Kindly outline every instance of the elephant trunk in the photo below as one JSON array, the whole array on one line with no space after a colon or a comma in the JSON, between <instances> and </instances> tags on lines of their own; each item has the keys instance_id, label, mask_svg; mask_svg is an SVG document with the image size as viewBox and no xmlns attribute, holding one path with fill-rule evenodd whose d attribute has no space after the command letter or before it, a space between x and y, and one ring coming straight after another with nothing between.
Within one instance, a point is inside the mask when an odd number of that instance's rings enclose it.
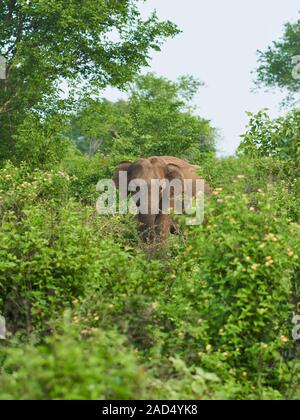
<instances>
[{"instance_id":1,"label":"elephant trunk","mask_svg":"<svg viewBox=\"0 0 300 420\"><path fill-rule=\"evenodd\" d=\"M156 215L147 215L139 214L138 217L138 223L139 223L138 227L141 239L145 242L150 242L154 240L155 238L156 232L156 228L155 223Z\"/></svg>"}]
</instances>

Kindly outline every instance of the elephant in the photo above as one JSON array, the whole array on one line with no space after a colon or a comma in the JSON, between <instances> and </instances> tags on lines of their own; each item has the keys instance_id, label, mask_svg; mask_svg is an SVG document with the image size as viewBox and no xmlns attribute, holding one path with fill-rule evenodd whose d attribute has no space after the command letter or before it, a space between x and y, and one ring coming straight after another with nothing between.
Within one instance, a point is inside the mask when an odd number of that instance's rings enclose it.
<instances>
[{"instance_id":1,"label":"elephant","mask_svg":"<svg viewBox=\"0 0 300 420\"><path fill-rule=\"evenodd\" d=\"M132 180L140 179L144 181L147 186L148 203L149 209L147 214L137 214L139 224L138 227L141 238L143 242L153 242L154 240L163 241L167 239L170 233L175 233L179 231L170 214L165 214L162 211L162 199L164 192L164 186L163 181L166 180L170 182L178 179L183 187L185 180L191 180L192 186L191 193L192 197L196 197L196 180L203 180L195 171L200 167L191 164L184 160L170 156L154 156L152 157L139 159L133 162L129 161L123 161L118 165L112 178L118 190L120 186L120 172L127 172L127 187ZM151 188L151 180L158 180L162 181L159 191L159 209L158 214L153 212L151 205L153 198ZM171 210L175 205L176 199L174 192L169 195L170 201L169 201ZM210 186L204 181L204 194L210 194Z\"/></svg>"}]
</instances>

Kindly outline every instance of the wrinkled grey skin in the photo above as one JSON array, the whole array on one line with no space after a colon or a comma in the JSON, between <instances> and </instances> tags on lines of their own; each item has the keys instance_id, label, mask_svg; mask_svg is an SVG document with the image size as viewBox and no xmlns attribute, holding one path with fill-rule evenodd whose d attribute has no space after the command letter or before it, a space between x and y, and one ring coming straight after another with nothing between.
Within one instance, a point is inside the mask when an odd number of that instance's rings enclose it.
<instances>
[{"instance_id":1,"label":"wrinkled grey skin","mask_svg":"<svg viewBox=\"0 0 300 420\"><path fill-rule=\"evenodd\" d=\"M170 233L176 233L177 228L170 215L158 214L151 214L151 180L156 179L162 180L165 179L171 182L174 179L179 179L182 183L188 179L193 181L193 196L195 196L196 190L196 180L201 178L197 175L196 171L198 167L196 165L192 165L185 161L171 156L164 156L160 157L152 157L145 159L140 159L134 162L121 162L117 167L112 179L115 183L117 188L119 188L119 172L126 171L128 184L135 179L143 179L148 185L148 195L149 211L147 215L139 214L137 215L139 223L139 231L141 238L144 242L151 242L155 240L161 241L167 239ZM209 185L205 185L205 192L207 195L210 191ZM174 197L171 197L171 203L170 207L174 208Z\"/></svg>"}]
</instances>

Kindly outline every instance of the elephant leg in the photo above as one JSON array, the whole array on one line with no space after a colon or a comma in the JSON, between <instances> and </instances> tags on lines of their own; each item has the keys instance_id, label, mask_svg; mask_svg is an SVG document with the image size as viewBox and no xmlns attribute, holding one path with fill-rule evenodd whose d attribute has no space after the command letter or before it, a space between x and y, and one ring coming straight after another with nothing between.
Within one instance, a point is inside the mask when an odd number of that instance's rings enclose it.
<instances>
[{"instance_id":1,"label":"elephant leg","mask_svg":"<svg viewBox=\"0 0 300 420\"><path fill-rule=\"evenodd\" d=\"M171 219L170 215L159 214L156 219L156 233L158 238L163 241L167 239L170 233L171 229Z\"/></svg>"},{"instance_id":2,"label":"elephant leg","mask_svg":"<svg viewBox=\"0 0 300 420\"><path fill-rule=\"evenodd\" d=\"M177 234L177 236L180 232L179 226L175 223L173 219L170 219L170 233L173 234Z\"/></svg>"},{"instance_id":3,"label":"elephant leg","mask_svg":"<svg viewBox=\"0 0 300 420\"><path fill-rule=\"evenodd\" d=\"M156 232L155 215L139 215L138 220L138 227L139 235L141 239L144 243L150 243L154 241L156 236Z\"/></svg>"},{"instance_id":4,"label":"elephant leg","mask_svg":"<svg viewBox=\"0 0 300 420\"><path fill-rule=\"evenodd\" d=\"M149 227L151 228L145 228L139 229L139 235L142 242L147 243L151 243L154 241L155 241L156 236L156 232L154 227Z\"/></svg>"},{"instance_id":5,"label":"elephant leg","mask_svg":"<svg viewBox=\"0 0 300 420\"><path fill-rule=\"evenodd\" d=\"M169 227L170 225L169 232L172 234L179 234L180 232L179 226L177 225L171 217L170 215L166 215L169 217ZM175 199L173 195L170 199L170 204L169 202L170 208L170 209L174 209L175 207ZM162 206L160 203L160 208L162 208Z\"/></svg>"}]
</instances>

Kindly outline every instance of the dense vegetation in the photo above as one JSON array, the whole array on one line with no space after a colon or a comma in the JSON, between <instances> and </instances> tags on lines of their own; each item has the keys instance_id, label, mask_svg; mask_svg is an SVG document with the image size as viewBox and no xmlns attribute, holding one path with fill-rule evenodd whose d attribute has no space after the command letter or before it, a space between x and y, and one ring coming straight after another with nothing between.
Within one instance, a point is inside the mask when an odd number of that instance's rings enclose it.
<instances>
[{"instance_id":1,"label":"dense vegetation","mask_svg":"<svg viewBox=\"0 0 300 420\"><path fill-rule=\"evenodd\" d=\"M120 100L116 103L110 102L105 99L84 101L79 104L77 112L72 122L71 138L75 141L81 151L92 155L97 151L108 154L133 156L174 155L180 155L184 154L186 158L194 158L202 153L215 152L216 130L211 126L209 121L202 118L195 114L195 110L191 103L201 84L198 80L188 76L179 78L175 83L150 73L135 78L133 83L129 84L126 90L129 96L128 101Z\"/></svg>"},{"instance_id":2,"label":"dense vegetation","mask_svg":"<svg viewBox=\"0 0 300 420\"><path fill-rule=\"evenodd\" d=\"M108 86L121 87L133 78L141 67L148 65L151 50L159 51L162 41L178 33L178 28L170 22L161 22L155 13L146 19L142 19L139 9L139 0L54 0L21 0L11 1L5 0L0 4L0 51L7 61L6 81L0 80L1 86L0 93L1 155L12 156L14 135L31 121L33 113L50 117L53 112L60 113L67 108L72 108L76 104L78 96L88 96ZM68 96L63 100L60 94L62 80L68 87Z\"/></svg>"},{"instance_id":3,"label":"dense vegetation","mask_svg":"<svg viewBox=\"0 0 300 420\"><path fill-rule=\"evenodd\" d=\"M293 316L299 313L300 239L300 161L299 146L300 128L299 111L295 110L283 118L271 120L264 111L252 116L236 157L217 159L215 155L216 131L208 121L197 116L190 102L200 83L187 76L173 82L151 75L133 77L148 49L157 45L163 35L173 35L176 30L172 23L160 23L154 15L146 26L141 20L133 1L89 1L82 21L74 0L64 9L61 2L6 2L0 9L0 16L18 16L27 24L10 47L15 29L7 24L1 40L15 63L16 57L27 57L29 49L41 65L40 73L27 74L30 88L23 94L22 89L10 100L27 107L24 115L3 109L5 83L13 83L9 78L0 85L1 146L0 181L0 314L6 318L7 340L0 340L0 399L274 399L300 399L300 343L292 338ZM186 158L200 165L200 172L214 189L212 195L206 199L205 222L200 226L186 227L184 217L179 217L182 232L162 244L144 245L139 240L133 216L99 216L95 209L97 181L112 175L115 166L120 160L167 153ZM88 21L103 28L103 19L122 30L136 49L128 51L126 42L116 45L115 58L126 60L120 75L108 58L96 74L99 82L125 82L129 99L113 103L99 97L84 95L76 103L53 101L56 76L70 76L75 65L82 77L99 64L96 60L86 67L72 61L69 55L56 57L71 46L58 43L46 64L42 50L31 48L37 37L53 42L59 25L67 32L75 22L81 29L82 39L75 40L80 58L91 52L85 48L85 30L94 43L99 40ZM56 25L47 37L44 32L37 32L34 38L31 29L43 18ZM53 73L51 89L43 85L43 71L48 71L55 62L60 74ZM111 56L112 50L97 44L107 54L100 54L101 60ZM16 66L11 80L19 80L22 67ZM96 4L113 8L114 14L97 8ZM131 16L131 32L122 25ZM8 115L17 116L8 125ZM26 97L33 92L42 96Z\"/></svg>"}]
</instances>

